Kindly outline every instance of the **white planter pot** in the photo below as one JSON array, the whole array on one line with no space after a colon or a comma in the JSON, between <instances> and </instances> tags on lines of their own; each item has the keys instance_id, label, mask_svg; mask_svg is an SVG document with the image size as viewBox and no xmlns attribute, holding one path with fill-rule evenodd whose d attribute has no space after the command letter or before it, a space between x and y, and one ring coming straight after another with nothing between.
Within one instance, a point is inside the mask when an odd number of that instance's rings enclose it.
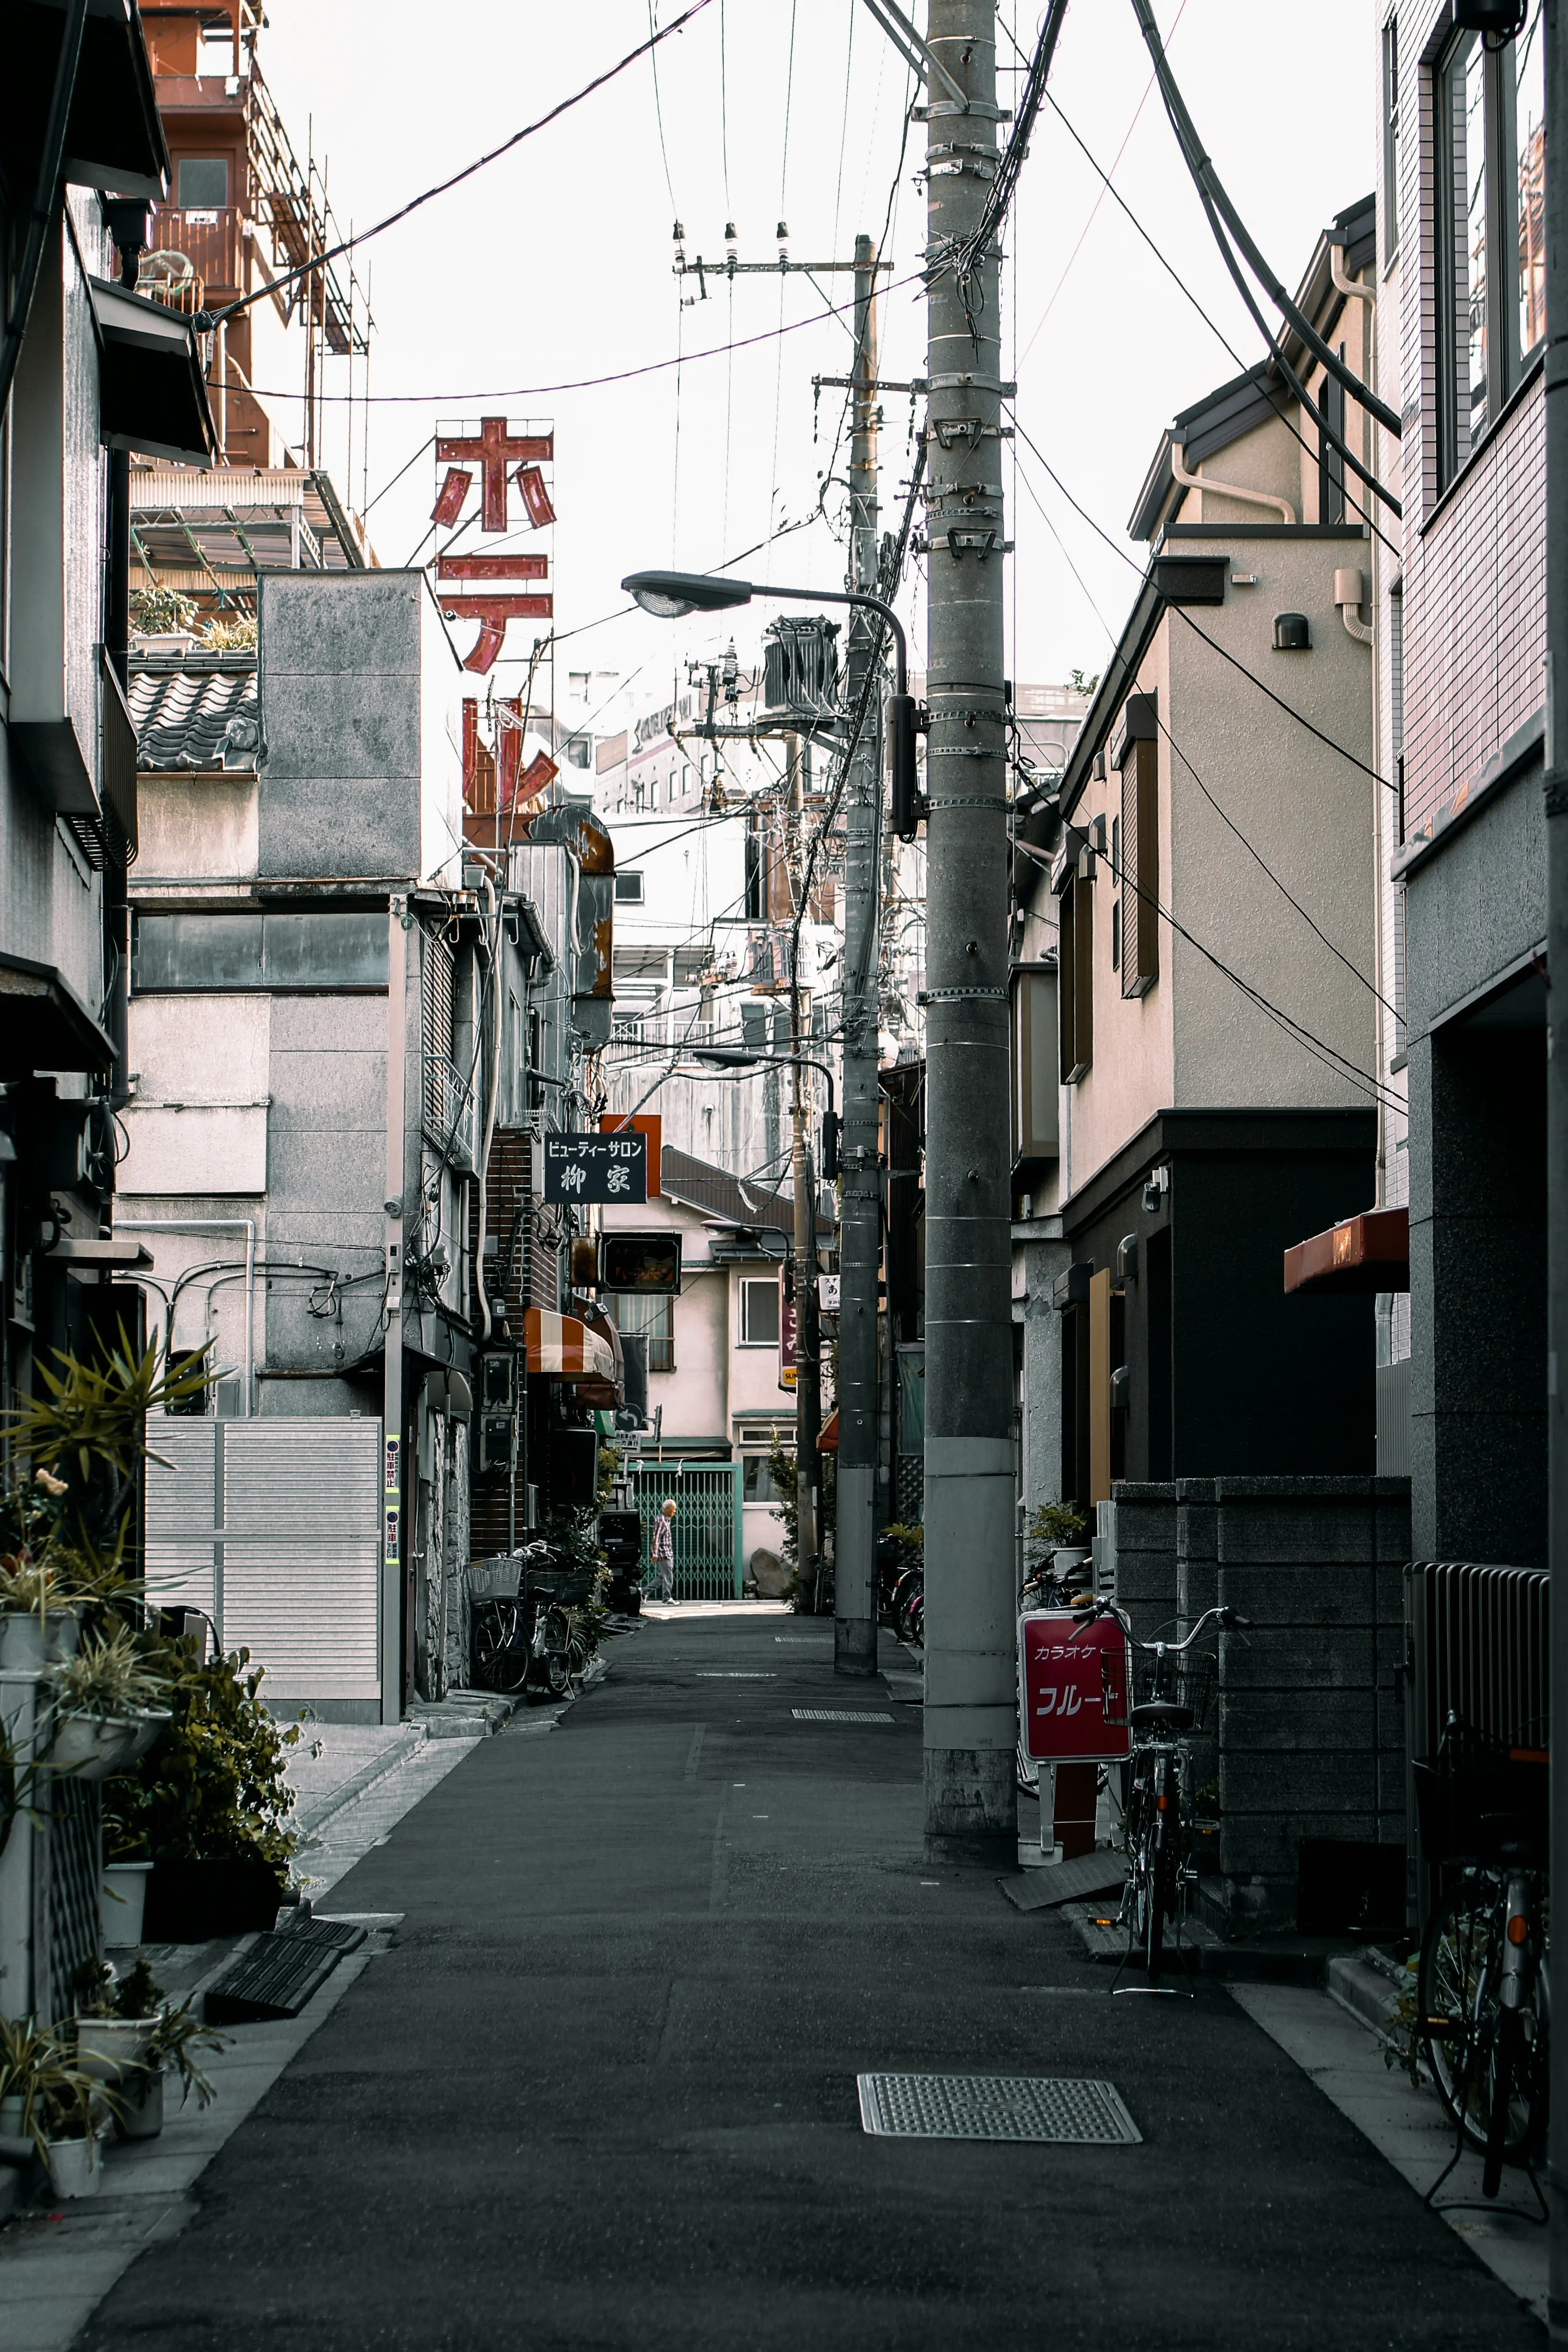
<instances>
[{"instance_id":1,"label":"white planter pot","mask_svg":"<svg viewBox=\"0 0 1568 2352\"><path fill-rule=\"evenodd\" d=\"M0 2139L21 2137L25 2131L26 2100L21 2094L9 2094L0 2099Z\"/></svg>"},{"instance_id":2,"label":"white planter pot","mask_svg":"<svg viewBox=\"0 0 1568 2352\"><path fill-rule=\"evenodd\" d=\"M50 1610L44 1622L44 1647L46 1662L51 1664L63 1662L75 1654L79 1645L81 1622L78 1612L69 1606Z\"/></svg>"},{"instance_id":3,"label":"white planter pot","mask_svg":"<svg viewBox=\"0 0 1568 2352\"><path fill-rule=\"evenodd\" d=\"M99 1907L103 1946L107 1951L136 1948L141 1942L147 1883L153 1864L147 1860L105 1864L102 1875Z\"/></svg>"},{"instance_id":4,"label":"white planter pot","mask_svg":"<svg viewBox=\"0 0 1568 2352\"><path fill-rule=\"evenodd\" d=\"M97 2136L85 2138L47 2142L46 2158L54 2192L62 2198L83 2197L97 2194L101 2181L101 2158Z\"/></svg>"},{"instance_id":5,"label":"white planter pot","mask_svg":"<svg viewBox=\"0 0 1568 2352\"><path fill-rule=\"evenodd\" d=\"M46 1759L50 1769L86 1781L99 1780L122 1769L152 1744L168 1720L167 1713L122 1718L65 1715L57 1717L55 1731Z\"/></svg>"},{"instance_id":6,"label":"white planter pot","mask_svg":"<svg viewBox=\"0 0 1568 2352\"><path fill-rule=\"evenodd\" d=\"M122 2086L118 2126L121 2138L128 2140L146 2139L161 2135L164 2121L164 2074L161 2068L156 2073L138 2072Z\"/></svg>"},{"instance_id":7,"label":"white planter pot","mask_svg":"<svg viewBox=\"0 0 1568 2352\"><path fill-rule=\"evenodd\" d=\"M110 2084L117 2084L135 2072L145 2054L158 2020L110 2019L89 2017L77 2020L76 2064L83 2074Z\"/></svg>"},{"instance_id":8,"label":"white planter pot","mask_svg":"<svg viewBox=\"0 0 1568 2352\"><path fill-rule=\"evenodd\" d=\"M135 1736L128 1761L134 1761L151 1749L162 1736L172 1718L170 1710L147 1710L139 1717Z\"/></svg>"},{"instance_id":9,"label":"white planter pot","mask_svg":"<svg viewBox=\"0 0 1568 2352\"><path fill-rule=\"evenodd\" d=\"M0 1672L10 1674L37 1674L42 1670L45 1654L43 1622L30 1612L0 1611Z\"/></svg>"}]
</instances>

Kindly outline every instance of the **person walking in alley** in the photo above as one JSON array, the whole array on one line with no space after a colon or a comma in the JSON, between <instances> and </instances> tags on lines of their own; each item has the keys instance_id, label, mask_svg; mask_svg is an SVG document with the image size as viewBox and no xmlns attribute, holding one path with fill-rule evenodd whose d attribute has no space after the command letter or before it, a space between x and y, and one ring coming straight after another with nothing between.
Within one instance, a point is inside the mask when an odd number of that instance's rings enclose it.
<instances>
[{"instance_id":1,"label":"person walking in alley","mask_svg":"<svg viewBox=\"0 0 1568 2352\"><path fill-rule=\"evenodd\" d=\"M671 1602L674 1599L674 1556L673 1529L677 1507L674 1499L671 1496L664 1501L653 1528L652 1544L652 1561L654 1576L654 1599L662 1602Z\"/></svg>"}]
</instances>

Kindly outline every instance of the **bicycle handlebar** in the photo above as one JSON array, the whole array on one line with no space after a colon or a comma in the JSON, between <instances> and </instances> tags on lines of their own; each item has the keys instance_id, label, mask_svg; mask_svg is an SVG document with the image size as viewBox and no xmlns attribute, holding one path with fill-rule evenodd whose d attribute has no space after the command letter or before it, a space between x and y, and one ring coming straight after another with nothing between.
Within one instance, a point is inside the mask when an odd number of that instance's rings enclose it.
<instances>
[{"instance_id":1,"label":"bicycle handlebar","mask_svg":"<svg viewBox=\"0 0 1568 2352\"><path fill-rule=\"evenodd\" d=\"M1095 1599L1078 1612L1087 1623L1105 1615L1113 1615L1120 1623L1130 1645L1139 1651L1166 1655L1185 1654L1213 1622L1221 1630L1249 1631L1253 1623L1229 1606L1219 1605L1206 1612L1180 1643L1144 1642L1134 1637L1126 1611L1112 1601Z\"/></svg>"}]
</instances>

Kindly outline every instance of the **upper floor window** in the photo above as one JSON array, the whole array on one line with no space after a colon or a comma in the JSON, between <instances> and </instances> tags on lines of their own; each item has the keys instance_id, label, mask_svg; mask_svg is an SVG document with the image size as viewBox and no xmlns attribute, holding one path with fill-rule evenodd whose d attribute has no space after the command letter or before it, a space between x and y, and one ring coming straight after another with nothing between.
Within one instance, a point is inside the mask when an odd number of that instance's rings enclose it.
<instances>
[{"instance_id":1,"label":"upper floor window","mask_svg":"<svg viewBox=\"0 0 1568 2352\"><path fill-rule=\"evenodd\" d=\"M739 1283L740 1303L739 1345L778 1348L780 1339L779 1288L777 1279L744 1279Z\"/></svg>"},{"instance_id":2,"label":"upper floor window","mask_svg":"<svg viewBox=\"0 0 1568 2352\"><path fill-rule=\"evenodd\" d=\"M1436 79L1438 235L1439 472L1445 483L1458 471L1515 389L1543 338L1545 323L1544 187L1544 81L1541 0L1531 0L1521 34L1494 51L1479 32L1460 31L1440 62Z\"/></svg>"},{"instance_id":3,"label":"upper floor window","mask_svg":"<svg viewBox=\"0 0 1568 2352\"><path fill-rule=\"evenodd\" d=\"M1397 252L1399 238L1399 68L1397 16L1389 16L1383 32L1384 197L1385 261L1392 261Z\"/></svg>"},{"instance_id":4,"label":"upper floor window","mask_svg":"<svg viewBox=\"0 0 1568 2352\"><path fill-rule=\"evenodd\" d=\"M225 157L197 158L181 158L178 168L178 201L181 209L215 209L228 205L229 164Z\"/></svg>"}]
</instances>

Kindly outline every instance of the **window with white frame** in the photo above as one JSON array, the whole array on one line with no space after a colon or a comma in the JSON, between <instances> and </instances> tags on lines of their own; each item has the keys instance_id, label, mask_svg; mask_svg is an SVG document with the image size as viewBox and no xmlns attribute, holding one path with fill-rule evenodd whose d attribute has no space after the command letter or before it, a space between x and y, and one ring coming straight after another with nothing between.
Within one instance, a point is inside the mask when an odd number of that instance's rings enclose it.
<instances>
[{"instance_id":1,"label":"window with white frame","mask_svg":"<svg viewBox=\"0 0 1568 2352\"><path fill-rule=\"evenodd\" d=\"M637 1294L611 1294L608 1302L611 1314L621 1337L644 1335L648 1342L648 1369L651 1373L667 1373L674 1370L674 1299L667 1296L647 1296Z\"/></svg>"},{"instance_id":2,"label":"window with white frame","mask_svg":"<svg viewBox=\"0 0 1568 2352\"><path fill-rule=\"evenodd\" d=\"M1531 0L1520 35L1493 49L1479 31L1461 30L1445 50L1435 75L1437 183L1437 345L1439 371L1439 474L1445 484L1458 472L1519 384L1545 336L1544 180L1544 79L1542 0Z\"/></svg>"},{"instance_id":3,"label":"window with white frame","mask_svg":"<svg viewBox=\"0 0 1568 2352\"><path fill-rule=\"evenodd\" d=\"M741 1346L779 1348L780 1337L779 1287L776 1276L764 1279L746 1278L739 1283L739 1327L738 1342Z\"/></svg>"},{"instance_id":4,"label":"window with white frame","mask_svg":"<svg viewBox=\"0 0 1568 2352\"><path fill-rule=\"evenodd\" d=\"M1392 262L1397 252L1399 240L1399 63L1397 15L1389 16L1383 29L1384 242L1385 262Z\"/></svg>"}]
</instances>

